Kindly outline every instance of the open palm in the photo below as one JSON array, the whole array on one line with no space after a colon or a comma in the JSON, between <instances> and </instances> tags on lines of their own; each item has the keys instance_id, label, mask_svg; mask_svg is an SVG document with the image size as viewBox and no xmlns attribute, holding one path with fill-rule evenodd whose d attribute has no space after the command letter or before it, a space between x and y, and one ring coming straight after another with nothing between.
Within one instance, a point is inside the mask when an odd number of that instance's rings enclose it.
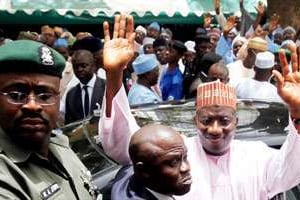
<instances>
[{"instance_id":1,"label":"open palm","mask_svg":"<svg viewBox=\"0 0 300 200\"><path fill-rule=\"evenodd\" d=\"M103 55L103 59L104 69L107 70L113 71L125 68L127 64L132 58L134 54L134 37L135 35L133 31L134 25L132 16L116 15L115 17L115 21L113 35L112 39L110 38L109 27L108 23L106 22L103 23L104 35L105 43L104 41Z\"/></svg>"},{"instance_id":2,"label":"open palm","mask_svg":"<svg viewBox=\"0 0 300 200\"><path fill-rule=\"evenodd\" d=\"M226 33L229 33L231 29L235 27L236 23L235 20L235 16L232 16L228 17L228 18L224 27L224 30L222 30Z\"/></svg>"},{"instance_id":3,"label":"open palm","mask_svg":"<svg viewBox=\"0 0 300 200\"><path fill-rule=\"evenodd\" d=\"M257 7L255 7L255 8L258 14L259 15L263 15L265 11L265 9L264 5L260 0Z\"/></svg>"}]
</instances>

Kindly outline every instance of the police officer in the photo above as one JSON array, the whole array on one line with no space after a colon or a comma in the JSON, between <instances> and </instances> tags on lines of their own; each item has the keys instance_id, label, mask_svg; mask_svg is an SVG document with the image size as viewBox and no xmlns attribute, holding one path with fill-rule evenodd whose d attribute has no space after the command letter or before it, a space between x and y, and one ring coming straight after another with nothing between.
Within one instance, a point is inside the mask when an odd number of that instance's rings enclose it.
<instances>
[{"instance_id":1,"label":"police officer","mask_svg":"<svg viewBox=\"0 0 300 200\"><path fill-rule=\"evenodd\" d=\"M4 45L0 47L0 159L0 199L24 199L28 200L45 199L93 199L88 190L89 182L89 173L85 167L70 148L67 137L53 132L58 117L59 109L59 85L62 72L65 65L65 61L63 57L54 50L40 43L26 40L19 40Z\"/></svg>"}]
</instances>

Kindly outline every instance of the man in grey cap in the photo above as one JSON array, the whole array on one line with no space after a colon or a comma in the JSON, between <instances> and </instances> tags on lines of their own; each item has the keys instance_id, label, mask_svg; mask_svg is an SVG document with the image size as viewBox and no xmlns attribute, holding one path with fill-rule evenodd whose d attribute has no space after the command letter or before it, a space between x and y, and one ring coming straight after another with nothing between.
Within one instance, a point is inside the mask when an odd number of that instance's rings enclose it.
<instances>
[{"instance_id":1,"label":"man in grey cap","mask_svg":"<svg viewBox=\"0 0 300 200\"><path fill-rule=\"evenodd\" d=\"M159 37L160 31L160 24L159 26L158 22L152 22L147 28L147 36L150 37L154 38L155 39Z\"/></svg>"},{"instance_id":2,"label":"man in grey cap","mask_svg":"<svg viewBox=\"0 0 300 200\"><path fill-rule=\"evenodd\" d=\"M65 60L59 53L47 46L37 42L26 40L19 40L4 45L0 47L0 136L0 199L23 199L27 200L50 199L58 199L62 200L69 199L92 199L89 193L89 189L91 189L90 174L69 146L68 138L61 134L56 133L52 131L56 126L59 112L59 87L61 75L65 65Z\"/></svg>"},{"instance_id":3,"label":"man in grey cap","mask_svg":"<svg viewBox=\"0 0 300 200\"><path fill-rule=\"evenodd\" d=\"M287 26L287 27L283 29L283 40L290 40L295 41L296 39L296 32L294 28L290 26Z\"/></svg>"}]
</instances>

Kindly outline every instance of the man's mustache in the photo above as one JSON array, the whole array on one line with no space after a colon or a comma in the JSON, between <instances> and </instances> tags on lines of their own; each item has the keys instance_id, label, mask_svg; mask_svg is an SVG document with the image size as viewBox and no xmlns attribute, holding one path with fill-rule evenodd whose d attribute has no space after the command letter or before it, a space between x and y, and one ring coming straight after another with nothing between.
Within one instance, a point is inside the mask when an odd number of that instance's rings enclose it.
<instances>
[{"instance_id":1,"label":"man's mustache","mask_svg":"<svg viewBox=\"0 0 300 200\"><path fill-rule=\"evenodd\" d=\"M26 113L24 114L23 114L17 118L16 118L15 122L18 123L19 123L23 120L28 119L40 119L44 124L48 124L49 123L49 119L48 117L43 115L39 113Z\"/></svg>"}]
</instances>

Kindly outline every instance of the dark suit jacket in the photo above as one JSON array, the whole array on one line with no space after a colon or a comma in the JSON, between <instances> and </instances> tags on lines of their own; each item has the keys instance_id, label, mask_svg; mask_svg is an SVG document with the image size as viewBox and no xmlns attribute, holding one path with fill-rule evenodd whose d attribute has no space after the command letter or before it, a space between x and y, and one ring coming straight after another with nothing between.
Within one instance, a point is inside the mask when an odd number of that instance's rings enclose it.
<instances>
[{"instance_id":1,"label":"dark suit jacket","mask_svg":"<svg viewBox=\"0 0 300 200\"><path fill-rule=\"evenodd\" d=\"M65 102L66 107L65 114L65 124L66 124L83 119L84 119L84 114L82 102L82 90L80 86L80 84L79 84L74 87L68 91L66 98L66 104ZM96 77L96 81L93 90L90 108L90 112L89 115L93 115L93 110L97 109L96 103L97 103L101 106L104 94L105 88L105 80L98 77Z\"/></svg>"},{"instance_id":2,"label":"dark suit jacket","mask_svg":"<svg viewBox=\"0 0 300 200\"><path fill-rule=\"evenodd\" d=\"M146 189L143 182L137 177L132 174L134 174L132 165L128 165L123 167L118 171L118 172L110 186L107 186L110 188L105 188L105 192L101 191L103 192L103 199L106 200L110 199L113 200L157 200L157 199L151 192Z\"/></svg>"}]
</instances>

